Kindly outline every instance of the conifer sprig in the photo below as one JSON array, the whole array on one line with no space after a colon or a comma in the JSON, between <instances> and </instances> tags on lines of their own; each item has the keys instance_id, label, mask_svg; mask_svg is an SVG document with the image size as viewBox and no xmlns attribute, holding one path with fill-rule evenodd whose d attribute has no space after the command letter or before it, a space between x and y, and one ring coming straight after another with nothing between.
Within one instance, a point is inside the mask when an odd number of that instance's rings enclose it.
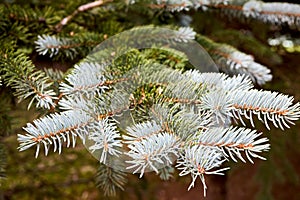
<instances>
[{"instance_id":1,"label":"conifer sprig","mask_svg":"<svg viewBox=\"0 0 300 200\"><path fill-rule=\"evenodd\" d=\"M90 130L88 135L88 139L93 142L95 143L88 148L90 149L92 153L97 150L101 150L101 155L99 159L100 163L106 164L107 156L118 156L123 153L119 150L122 146L120 133L116 130L117 126L116 127L115 123L110 122L109 124L109 119L108 118L98 121L93 124L89 125Z\"/></svg>"},{"instance_id":2,"label":"conifer sprig","mask_svg":"<svg viewBox=\"0 0 300 200\"><path fill-rule=\"evenodd\" d=\"M175 157L177 159L178 149L180 144L178 138L175 136L165 132L161 133L153 134L139 141L134 141L129 144L128 147L130 149L128 153L125 153L132 159L125 162L131 165L125 169L134 169L133 173L140 173L140 177L142 177L146 171L154 171L157 173L159 173L158 169L166 165L172 165Z\"/></svg>"},{"instance_id":3,"label":"conifer sprig","mask_svg":"<svg viewBox=\"0 0 300 200\"><path fill-rule=\"evenodd\" d=\"M55 105L53 100L57 99L56 94L52 88L52 83L48 76L46 76L44 72L40 70L37 70L28 57L23 54L16 55L15 53L4 53L0 58L0 63L1 67L0 71L4 80L5 84L12 87L15 91L15 95L19 98L19 101L29 98L32 98L27 108L30 108L33 102L36 103L36 107L40 107L48 109Z\"/></svg>"},{"instance_id":4,"label":"conifer sprig","mask_svg":"<svg viewBox=\"0 0 300 200\"><path fill-rule=\"evenodd\" d=\"M51 57L63 56L67 58L72 60L79 56L83 57L87 55L92 49L94 47L104 40L107 36L107 35L93 33L91 32L85 32L87 33L76 34L72 36L68 37L59 37L55 35L39 35L36 41L35 42L35 48L37 52L41 55L48 55Z\"/></svg>"},{"instance_id":5,"label":"conifer sprig","mask_svg":"<svg viewBox=\"0 0 300 200\"><path fill-rule=\"evenodd\" d=\"M107 196L115 196L117 192L118 189L123 190L124 190L124 186L127 182L127 180L126 173L115 169L105 165L106 164L100 164L96 177L96 182L97 186L101 188L104 192L104 195Z\"/></svg>"},{"instance_id":6,"label":"conifer sprig","mask_svg":"<svg viewBox=\"0 0 300 200\"><path fill-rule=\"evenodd\" d=\"M223 171L230 169L228 168L223 168L216 170L213 169L220 167L222 163L226 161L227 160L223 158L221 153L216 150L215 149L200 145L201 146L194 146L185 148L185 150L181 153L176 166L181 171L178 175L183 176L190 174L192 178L191 184L188 188L189 191L194 186L197 179L199 177L203 185L204 189L204 197L206 194L206 190L207 188L204 175L207 174L224 175Z\"/></svg>"},{"instance_id":7,"label":"conifer sprig","mask_svg":"<svg viewBox=\"0 0 300 200\"><path fill-rule=\"evenodd\" d=\"M272 122L275 127L284 130L284 128L290 128L289 124L294 124L294 121L299 119L300 115L300 106L299 102L293 105L293 97L286 95L280 94L276 92L266 91L259 91L254 89L252 90L239 92L239 94L235 93L231 94L233 101L233 109L232 111L233 115L243 123L243 116L250 120L252 126L254 126L253 115L256 115L260 121L264 123L269 130L270 128L268 122Z\"/></svg>"},{"instance_id":8,"label":"conifer sprig","mask_svg":"<svg viewBox=\"0 0 300 200\"><path fill-rule=\"evenodd\" d=\"M69 74L66 79L67 83L62 82L60 86L60 91L65 95L69 95L73 96L77 93L82 93L88 97L89 98L97 94L100 95L108 88L109 83L108 79L104 76L104 66L103 64L84 62L82 62L77 65L75 65L73 72L74 73Z\"/></svg>"},{"instance_id":9,"label":"conifer sprig","mask_svg":"<svg viewBox=\"0 0 300 200\"><path fill-rule=\"evenodd\" d=\"M43 145L45 150L45 155L47 155L50 147L52 144L54 153L57 149L60 154L62 150L63 143L68 144L65 146L69 147L72 143L74 148L76 141L76 137L78 136L84 141L89 132L89 125L92 121L90 116L83 112L77 111L66 111L59 114L58 113L52 114L37 120L34 120L33 124L28 123L24 129L27 133L26 135L18 134L18 140L20 143L19 150L23 151L33 146L36 146L36 152L35 156L37 157L39 153L41 144Z\"/></svg>"},{"instance_id":10,"label":"conifer sprig","mask_svg":"<svg viewBox=\"0 0 300 200\"><path fill-rule=\"evenodd\" d=\"M213 127L201 132L195 136L196 144L211 147L216 147L222 153L225 158L230 158L237 163L236 157L245 162L246 162L242 156L240 152L245 152L247 159L252 163L254 163L251 158L259 158L263 160L266 159L256 154L269 150L270 145L266 143L269 140L266 138L259 138L263 133L258 133L254 130L249 129L233 127L226 128L220 127Z\"/></svg>"},{"instance_id":11,"label":"conifer sprig","mask_svg":"<svg viewBox=\"0 0 300 200\"><path fill-rule=\"evenodd\" d=\"M216 63L220 70L228 74L244 74L250 77L252 81L262 85L272 79L271 70L266 67L254 61L253 56L245 54L230 46L225 44L220 44L216 43L209 39L203 36L198 35L197 40L208 52Z\"/></svg>"},{"instance_id":12,"label":"conifer sprig","mask_svg":"<svg viewBox=\"0 0 300 200\"><path fill-rule=\"evenodd\" d=\"M300 27L300 5L296 4L277 2L279 3L275 2L266 3L262 1L248 1L243 5L243 9L242 9L245 16L248 17L268 23L279 25L285 25L285 24L291 27L296 27L299 31Z\"/></svg>"}]
</instances>

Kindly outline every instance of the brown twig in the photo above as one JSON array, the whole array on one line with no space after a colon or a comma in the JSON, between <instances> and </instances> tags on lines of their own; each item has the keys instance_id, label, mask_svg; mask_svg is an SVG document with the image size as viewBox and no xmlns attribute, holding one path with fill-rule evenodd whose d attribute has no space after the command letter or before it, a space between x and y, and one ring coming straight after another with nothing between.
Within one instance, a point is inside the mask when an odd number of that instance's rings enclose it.
<instances>
[{"instance_id":1,"label":"brown twig","mask_svg":"<svg viewBox=\"0 0 300 200\"><path fill-rule=\"evenodd\" d=\"M64 26L68 24L70 20L78 14L78 13L83 12L88 10L102 5L108 2L112 2L114 0L105 0L107 1L102 0L98 0L96 1L79 6L72 14L62 19L55 27L56 31L59 32L61 31Z\"/></svg>"}]
</instances>

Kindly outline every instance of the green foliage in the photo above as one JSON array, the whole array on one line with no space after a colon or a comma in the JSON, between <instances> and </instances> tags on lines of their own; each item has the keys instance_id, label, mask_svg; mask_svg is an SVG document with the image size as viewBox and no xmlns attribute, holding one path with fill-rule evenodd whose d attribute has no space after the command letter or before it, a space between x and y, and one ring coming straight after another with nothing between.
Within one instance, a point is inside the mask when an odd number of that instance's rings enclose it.
<instances>
[{"instance_id":1,"label":"green foliage","mask_svg":"<svg viewBox=\"0 0 300 200\"><path fill-rule=\"evenodd\" d=\"M45 107L49 108L55 104L52 100L54 95L56 95L51 88L52 83L48 80L50 79L40 70L36 70L34 65L33 65L31 60L25 55L21 53L16 52L16 53L11 52L7 52L2 52L0 59L0 63L1 69L0 71L5 84L9 86L15 90L14 95L18 97L20 102L21 101L29 97L33 98L32 99L28 106L29 109L31 105L36 99L37 103L37 107Z\"/></svg>"},{"instance_id":2,"label":"green foliage","mask_svg":"<svg viewBox=\"0 0 300 200\"><path fill-rule=\"evenodd\" d=\"M267 41L279 27L299 30L299 5L245 0L207 1L145 1L126 1L102 2L95 7L82 9L82 5L89 7L91 2L86 0L66 1L1 1L0 8L0 72L2 85L8 88L2 90L11 93L21 101L27 99L28 109L33 104L44 114L23 128L27 133L23 134L18 131L19 150L23 151L36 146L36 157L44 146L46 156L51 148L61 154L63 146L75 145L77 135L100 162L100 166L96 177L96 183L108 196L116 194L118 190L124 190L127 179L124 168L132 173L140 173L140 178L148 171L154 171L164 180L169 180L177 167L180 176L191 175L190 189L199 178L206 190L205 176L209 174L222 174L222 163L230 159L253 162L254 158L264 158L261 152L269 150L268 140L257 131L237 126L232 122L238 122L245 127L247 118L253 127L258 125L254 121L255 116L270 130L268 122L281 129L289 128L300 116L300 103L293 103L293 97L275 92L254 90L254 84L262 85L271 80L272 76L269 69L258 62L273 66L282 63L281 56L268 46ZM170 46L139 49L131 46L152 37L159 42L181 42L180 46L194 38L212 58L217 69L230 75L215 73L202 73L196 70L190 62L188 54ZM3 92L0 101L0 119L1 135L5 136L12 126L12 97ZM260 193L265 197L272 197L272 183L285 172L276 171L277 175L265 172L277 165L268 155L269 163L260 166L264 186ZM59 70L36 65L36 61L49 57L60 63L78 63L66 73ZM107 41L114 35L129 29L130 40L113 43L102 50L99 43ZM275 146L275 153L291 174L296 174L285 158L284 142ZM174 35L165 35L160 32L150 32L153 26L139 26L149 24L164 25L175 30ZM4 177L4 170L6 162L5 148L0 145L0 178ZM122 160L125 155L127 165L120 170L110 166L112 157ZM231 21L233 19L244 24L245 30L233 30L241 25ZM252 26L256 23L265 28L258 33ZM224 16L233 26L225 31ZM176 26L193 26L197 33L190 29ZM208 64L210 60L202 58L202 65ZM261 23L272 24L272 30ZM42 179L42 174L41 170L35 174ZM48 186L54 190L58 188L54 184ZM277 143L273 137L270 143ZM115 49L115 44L123 44Z\"/></svg>"},{"instance_id":3,"label":"green foliage","mask_svg":"<svg viewBox=\"0 0 300 200\"><path fill-rule=\"evenodd\" d=\"M96 178L96 182L97 186L101 188L104 192L104 195L107 196L115 196L118 188L119 189L124 190L124 186L126 183L127 182L126 173L119 171L118 171L103 164L99 164L101 165L99 166Z\"/></svg>"}]
</instances>

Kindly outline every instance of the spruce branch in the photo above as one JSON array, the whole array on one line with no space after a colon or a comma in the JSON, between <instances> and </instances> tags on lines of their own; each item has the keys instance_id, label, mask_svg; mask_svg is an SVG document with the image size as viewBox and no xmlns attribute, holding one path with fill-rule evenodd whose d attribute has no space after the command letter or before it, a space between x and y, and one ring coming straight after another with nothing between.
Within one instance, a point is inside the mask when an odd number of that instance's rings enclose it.
<instances>
[{"instance_id":1,"label":"spruce branch","mask_svg":"<svg viewBox=\"0 0 300 200\"><path fill-rule=\"evenodd\" d=\"M198 108L202 111L207 111L211 114L210 117L210 126L223 126L225 127L231 124L231 116L232 118L231 112L230 114L232 104L231 97L228 93L228 91L217 90L215 91L209 92L201 98L201 104L199 104Z\"/></svg>"},{"instance_id":2,"label":"spruce branch","mask_svg":"<svg viewBox=\"0 0 300 200\"><path fill-rule=\"evenodd\" d=\"M123 139L125 140L125 143L129 143L130 144L131 142L140 141L146 138L156 134L160 133L164 131L162 127L158 125L155 121L145 121L147 122L136 124L136 125L132 127L128 127L126 131L127 131L127 135L123 135Z\"/></svg>"},{"instance_id":3,"label":"spruce branch","mask_svg":"<svg viewBox=\"0 0 300 200\"><path fill-rule=\"evenodd\" d=\"M262 121L266 126L269 129L268 121L271 121L276 128L280 127L283 131L285 127L290 128L289 124L294 124L294 121L299 120L300 116L300 102L293 104L293 97L287 95L279 94L278 92L264 91L260 91L253 89L248 91L241 91L237 93L231 93L233 106L232 113L235 118L240 120L244 124L242 116L243 116L250 120L252 126L254 126L253 115L256 115L260 121Z\"/></svg>"},{"instance_id":4,"label":"spruce branch","mask_svg":"<svg viewBox=\"0 0 300 200\"><path fill-rule=\"evenodd\" d=\"M94 144L89 147L89 149L92 153L97 150L101 150L101 155L99 159L100 163L106 164L107 156L117 156L122 153L122 152L118 149L122 147L121 138L121 134L117 131L117 127L114 122L110 122L108 118L99 121L89 125L90 130L88 135L88 139L94 143Z\"/></svg>"},{"instance_id":5,"label":"spruce branch","mask_svg":"<svg viewBox=\"0 0 300 200\"><path fill-rule=\"evenodd\" d=\"M270 81L272 79L272 75L270 74L270 70L264 66L258 63L254 62L254 58L251 56L238 51L228 46L223 45L223 47L215 51L212 51L212 54L215 58L220 66L222 71L226 73L233 74L245 74L249 76L252 80L260 85L262 85L266 82Z\"/></svg>"},{"instance_id":6,"label":"spruce branch","mask_svg":"<svg viewBox=\"0 0 300 200\"><path fill-rule=\"evenodd\" d=\"M178 149L180 144L177 137L166 132L157 134L152 135L140 141L132 142L128 145L129 151L130 152L124 153L129 156L131 160L124 161L130 165L125 169L134 169L133 173L140 173L141 178L145 172L149 170L159 173L158 169L167 164L171 165L178 154Z\"/></svg>"},{"instance_id":7,"label":"spruce branch","mask_svg":"<svg viewBox=\"0 0 300 200\"><path fill-rule=\"evenodd\" d=\"M67 58L74 59L79 56L86 56L92 49L94 47L104 40L106 35L89 32L84 33L76 34L70 37L60 37L56 35L38 35L38 37L36 41L35 42L35 48L37 52L41 55L48 55L51 57L64 56Z\"/></svg>"},{"instance_id":8,"label":"spruce branch","mask_svg":"<svg viewBox=\"0 0 300 200\"><path fill-rule=\"evenodd\" d=\"M190 27L182 27L175 31L171 32L167 29L163 31L152 26L145 26L143 27L134 28L128 31L123 32L121 36L116 36L103 42L102 41L107 38L107 34L100 34L88 32L74 35L71 37L62 37L46 35L39 35L37 41L35 41L36 46L36 50L40 55L44 55L48 54L50 57L59 56L64 56L71 59L80 56L84 56L91 52L87 58L88 62L110 63L115 59L127 53L136 48L153 48L153 43L159 47L164 48L163 46L171 43L179 49L183 48L178 44L182 43L186 43L194 38L196 34ZM136 39L134 42L129 40L127 40L135 35ZM120 41L124 41L123 40L127 42L121 44ZM91 53L92 47L96 48ZM99 46L95 46L101 42L102 42Z\"/></svg>"},{"instance_id":9,"label":"spruce branch","mask_svg":"<svg viewBox=\"0 0 300 200\"><path fill-rule=\"evenodd\" d=\"M222 163L231 159L235 161L239 159L245 162L242 153L253 163L253 158L265 159L259 154L269 149L268 139L261 138L261 133L245 128L234 128L230 126L233 117L240 120L245 116L253 123L253 116L257 115L268 127L268 121L273 122L276 127L284 128L300 118L300 103L293 104L293 98L286 95L253 89L252 79L261 85L271 79L270 70L255 62L252 56L244 54L229 46L217 44L202 36L198 36L199 42L207 49L222 70L236 75L231 77L218 73L202 73L198 70L175 69L165 66L173 57L160 57L161 60L149 57L149 51L137 50L141 44L145 44L144 48L153 47L152 41L171 50L166 54L171 54L181 50L176 45L183 46L195 38L196 33L190 28L181 28L175 32L157 29L151 26L135 28L124 33L124 37L111 40L107 39L103 45L99 45L86 59L77 64L59 85L60 100L56 103L63 112L48 115L28 124L24 129L28 133L18 136L20 152L36 145L36 157L39 153L40 146L44 145L46 156L51 146L60 153L65 143L68 148L71 144L75 145L76 137L84 141L88 140L88 148L94 154L100 152L97 158L101 164L106 164L120 169L119 161L123 170L139 173L141 178L147 171L154 171L167 179L172 171L171 165L177 160L176 168L180 170L180 176L190 174L192 179L189 189L194 186L198 176L206 189L204 174L221 174L229 168L220 168ZM107 194L114 194L117 187L123 189L125 179L121 171L101 166L99 173L99 184ZM43 43L37 43L41 47L40 52L45 53L61 51L61 49L47 47L47 41L54 38L46 38ZM208 1L203 1L215 6L227 5L225 1ZM189 58L188 53L181 58L178 62L185 62ZM72 51L76 51L76 46L65 46ZM63 42L58 40L54 42L58 46ZM209 9L209 6L201 5L202 9ZM56 82L56 75L52 79ZM134 111L141 114L134 115ZM58 79L63 78L58 74Z\"/></svg>"},{"instance_id":10,"label":"spruce branch","mask_svg":"<svg viewBox=\"0 0 300 200\"><path fill-rule=\"evenodd\" d=\"M191 89L188 84L188 93L182 86L182 84L168 84L166 88L173 88L164 93L167 97L163 101L168 102L186 104L196 104L201 111L208 111L211 115L211 124L226 126L230 124L232 117L239 118L243 124L242 117L244 115L251 120L251 124L254 126L252 114L258 115L259 119L265 123L269 129L268 122L269 120L273 122L275 127L279 127L282 129L290 126L287 124L299 119L299 108L298 104L292 105L293 99L285 95L278 95L278 93L262 92L251 89L253 86L248 79L241 76L236 76L231 78L224 76L221 78L216 75L214 80L209 77L215 75L207 73L200 74L195 71L188 71L182 75L184 76L177 76L177 83L180 83L180 80L186 77L189 82L192 80L196 83ZM206 86L209 92L202 91L201 95L197 97L189 95L192 92L196 90L192 89L199 87L201 82L202 86ZM179 94L174 94L177 90ZM251 105L246 104L248 101ZM206 78L207 77L206 81L202 78ZM261 118L261 113L264 118Z\"/></svg>"},{"instance_id":11,"label":"spruce branch","mask_svg":"<svg viewBox=\"0 0 300 200\"><path fill-rule=\"evenodd\" d=\"M124 186L127 182L127 180L126 173L123 172L110 167L103 164L100 164L96 177L96 182L97 186L101 188L103 191L105 196L115 196L118 189L123 190L124 190Z\"/></svg>"},{"instance_id":12,"label":"spruce branch","mask_svg":"<svg viewBox=\"0 0 300 200\"><path fill-rule=\"evenodd\" d=\"M169 118L170 129L178 136L184 141L196 133L201 130L204 130L208 128L210 121L209 122L210 115L206 113L195 113L193 109L187 108L182 108L181 110L175 113L170 117Z\"/></svg>"},{"instance_id":13,"label":"spruce branch","mask_svg":"<svg viewBox=\"0 0 300 200\"><path fill-rule=\"evenodd\" d=\"M203 185L204 189L204 196L206 196L206 191L207 187L205 183L205 179L204 175L207 174L223 175L223 171L230 169L228 168L223 168L213 171L212 169L220 167L223 162L226 161L221 153L216 150L216 149L200 145L201 146L189 146L185 148L183 152L181 152L177 162L176 168L181 171L178 175L183 176L190 174L192 178L191 184L188 189L189 190L194 186L198 176Z\"/></svg>"},{"instance_id":14,"label":"spruce branch","mask_svg":"<svg viewBox=\"0 0 300 200\"><path fill-rule=\"evenodd\" d=\"M66 111L59 114L57 113L48 115L48 116L33 121L33 124L28 123L24 129L27 133L24 135L18 133L18 140L20 144L18 148L21 152L33 146L36 146L36 151L35 156L37 157L39 153L41 145L44 145L45 155L47 155L51 144L54 148L53 150L55 153L57 149L59 154L60 154L62 150L63 143L67 143L68 148L72 143L74 148L76 141L76 137L79 136L84 142L87 134L89 133L89 129L88 125L93 121L91 117L84 112L76 111Z\"/></svg>"},{"instance_id":15,"label":"spruce branch","mask_svg":"<svg viewBox=\"0 0 300 200\"><path fill-rule=\"evenodd\" d=\"M108 89L108 86L110 82L107 79L104 75L104 65L102 64L86 62L82 62L76 65L75 66L73 72L67 76L66 81L69 83L61 83L60 88L60 92L64 94L65 95L71 95L73 96L77 94L75 93L82 93L89 97L90 98L96 94L101 95L104 91Z\"/></svg>"},{"instance_id":16,"label":"spruce branch","mask_svg":"<svg viewBox=\"0 0 300 200\"><path fill-rule=\"evenodd\" d=\"M183 74L187 80L192 80L197 83L198 83L198 87L201 86L204 88L201 95L195 100L193 99L181 100L173 98L168 101L179 103L187 103L197 105L197 109L199 109L199 112L205 112L208 118L210 126L227 126L231 124L231 118L233 117L231 113L232 107L232 98L231 93L235 93L240 90L246 91L252 88L253 86L250 80L245 75L241 75L230 77L226 75L218 73L200 73L194 70L192 71L188 71Z\"/></svg>"},{"instance_id":17,"label":"spruce branch","mask_svg":"<svg viewBox=\"0 0 300 200\"><path fill-rule=\"evenodd\" d=\"M240 152L245 152L248 160L252 163L254 163L251 157L255 158L259 158L263 160L266 159L256 154L270 149L270 145L265 143L269 140L266 138L259 138L263 133L258 133L254 130L249 129L241 127L231 127L227 128L219 127L213 127L198 133L192 137L196 138L191 140L196 142L196 144L211 147L216 147L226 158L230 157L233 161L237 162L236 157L245 162L246 162L242 156Z\"/></svg>"},{"instance_id":18,"label":"spruce branch","mask_svg":"<svg viewBox=\"0 0 300 200\"><path fill-rule=\"evenodd\" d=\"M253 84L248 76L244 75L234 75L230 78L227 74L219 73L200 73L199 71L195 70L189 70L185 72L184 73L185 78L192 80L200 85L204 86L207 90L215 89L215 90L219 89L227 91L242 90L248 90L252 88L253 88Z\"/></svg>"},{"instance_id":19,"label":"spruce branch","mask_svg":"<svg viewBox=\"0 0 300 200\"><path fill-rule=\"evenodd\" d=\"M15 96L19 97L19 102L30 97L32 98L28 106L28 110L34 101L36 101L36 107L40 107L44 108L49 109L54 105L54 100L57 99L56 94L52 88L52 83L42 70L37 70L28 57L23 54L6 53L0 56L0 64L2 68L0 70L5 83L7 86L11 86L15 91Z\"/></svg>"},{"instance_id":20,"label":"spruce branch","mask_svg":"<svg viewBox=\"0 0 300 200\"><path fill-rule=\"evenodd\" d=\"M229 78L227 75L215 73L200 73L195 70L189 70L182 74L182 76L177 76L177 79L176 83L167 84L165 91L162 93L167 97L163 97L161 101L165 102L182 104L191 105L197 106L199 112L205 111L211 126L228 126L231 122L231 118L233 117L231 113L232 107L232 97L229 93L234 93L240 90L244 90L245 91L251 89L253 86L249 78L242 75L234 76ZM181 84L181 79L193 84L193 88L188 87L182 88L183 85L185 86L190 84ZM177 91L178 95L173 93ZM173 89L166 90L171 87ZM199 87L203 88L200 91Z\"/></svg>"},{"instance_id":21,"label":"spruce branch","mask_svg":"<svg viewBox=\"0 0 300 200\"><path fill-rule=\"evenodd\" d=\"M207 38L199 35L197 38L197 40L208 52L216 63L220 69L222 71L229 74L244 74L250 77L252 81L257 83L261 85L271 80L273 75L270 74L270 70L266 67L260 64L255 62L253 56L245 54L228 45L224 44L218 44Z\"/></svg>"},{"instance_id":22,"label":"spruce branch","mask_svg":"<svg viewBox=\"0 0 300 200\"><path fill-rule=\"evenodd\" d=\"M45 55L48 53L50 53L49 57L53 57L53 56L58 54L60 48L61 49L67 49L68 51L66 53L67 56L72 56L77 52L73 49L69 47L76 47L74 46L75 45L71 46L72 40L65 38L57 38L56 36L42 35L43 36L38 36L38 40L35 42L36 46L36 51L41 55Z\"/></svg>"},{"instance_id":23,"label":"spruce branch","mask_svg":"<svg viewBox=\"0 0 300 200\"><path fill-rule=\"evenodd\" d=\"M266 3L262 1L258 1L254 0L255 1L249 1L244 4L242 9L245 16L248 17L268 23L279 25L287 24L290 27L295 27L300 30L300 5L296 4L276 2Z\"/></svg>"},{"instance_id":24,"label":"spruce branch","mask_svg":"<svg viewBox=\"0 0 300 200\"><path fill-rule=\"evenodd\" d=\"M129 151L124 154L129 156L131 160L124 161L130 165L125 169L134 169L133 173L140 173L141 178L145 172L154 170L156 173L160 173L160 169L166 165L172 165L174 161L177 157L178 151L180 144L180 138L174 135L170 129L167 122L163 122L162 116L159 116L161 124L160 126L155 120L143 122L127 128L127 134L123 135L124 143L128 144ZM167 111L169 113L161 113L167 115L171 114Z\"/></svg>"}]
</instances>

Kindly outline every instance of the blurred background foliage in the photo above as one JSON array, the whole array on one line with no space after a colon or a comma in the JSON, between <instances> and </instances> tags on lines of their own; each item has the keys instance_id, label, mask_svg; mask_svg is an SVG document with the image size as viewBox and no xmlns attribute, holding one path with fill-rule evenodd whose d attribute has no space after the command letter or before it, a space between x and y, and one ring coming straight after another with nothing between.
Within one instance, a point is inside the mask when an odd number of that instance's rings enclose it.
<instances>
[{"instance_id":1,"label":"blurred background foliage","mask_svg":"<svg viewBox=\"0 0 300 200\"><path fill-rule=\"evenodd\" d=\"M58 31L54 28L62 18L70 14L79 6L90 1L86 0L0 0L0 34L1 56L5 55L5 49L24 53L30 57L37 68L54 68L66 71L75 63L82 58L91 50L95 43L99 43L108 37L135 26L148 24L165 25L191 25L196 32L204 35L217 42L230 44L238 49L254 56L257 61L267 66L272 70L273 80L262 87L266 89L271 89L295 96L295 101L300 101L300 42L296 40L294 48L288 47L279 42L275 44L269 41L285 34L285 40L293 40L300 32L288 28L269 25L254 21L248 22L227 19L215 13L199 12L192 10L179 13L172 13L162 10L152 10L138 5L128 6L126 2L118 1L112 2L113 7L100 7L78 14L62 31ZM28 102L19 103L8 89L1 88L0 101L0 130L1 136L0 155L1 199L108 199L96 186L95 176L98 168L98 162L88 152L82 144L73 149L64 149L62 155L51 153L48 157L42 156L33 159L34 149L23 152L17 150L18 145L15 134L22 132L21 127L41 114L38 110L33 109L27 110ZM300 141L299 137L300 123L284 132L274 129L268 131L262 126L257 129L263 131L271 141L271 151L265 154L268 160L263 162L257 161L254 165L240 163L230 166L234 168L224 177L208 177L208 190L207 199L295 199L300 199L300 184L299 180L300 172ZM201 184L189 192L186 191L190 178L181 178L175 177L169 181L164 182L149 172L141 181L135 176L129 176L131 181L126 185L125 190L112 199L167 199L201 199L203 195ZM34 41L42 34L55 34L66 37L77 37L77 42L83 46L74 60L61 54L51 60L46 56L41 56L36 53Z\"/></svg>"}]
</instances>

